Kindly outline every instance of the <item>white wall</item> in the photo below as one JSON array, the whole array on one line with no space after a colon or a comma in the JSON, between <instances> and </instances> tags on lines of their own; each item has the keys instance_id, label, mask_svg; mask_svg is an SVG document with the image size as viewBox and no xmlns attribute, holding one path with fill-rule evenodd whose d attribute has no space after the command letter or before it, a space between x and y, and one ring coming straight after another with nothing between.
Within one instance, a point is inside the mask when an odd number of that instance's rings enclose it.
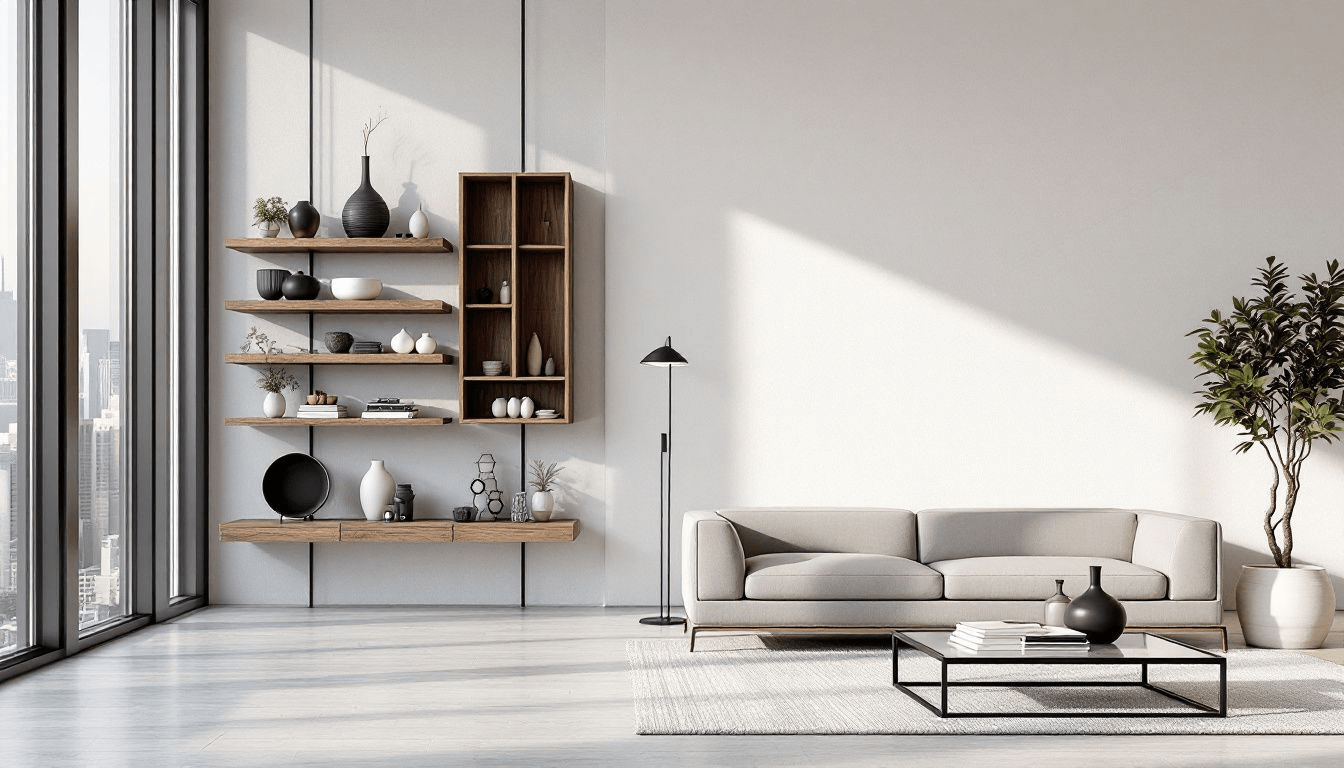
<instances>
[{"instance_id":1,"label":"white wall","mask_svg":"<svg viewBox=\"0 0 1344 768\"><path fill-rule=\"evenodd\" d=\"M384 4L327 0L316 4L315 52L318 63L313 203L323 215L322 234L341 235L340 209L359 182L360 126L381 108L389 119L370 139L372 183L392 208L392 232L406 231L409 214L423 202L433 233L457 242L458 172L519 170L519 29L517 5L486 0ZM307 335L307 318L253 317L222 311L225 298L255 298L254 270L269 266L306 270L306 256L247 256L222 249L223 238L249 235L249 202L258 195L281 195L291 203L308 196L307 2L256 0L211 5L211 522L270 514L260 494L260 478L271 461L287 452L308 450L308 431L223 427L223 417L260 413L255 369L220 364L254 324L297 344ZM603 343L603 205L602 4L595 2L533 2L529 4L528 170L569 170L575 182L576 333L577 424L528 432L527 456L565 463L562 513L582 520L583 534L573 545L530 545L527 554L529 604L599 604L603 599L604 462L602 377ZM450 518L452 507L469 502L477 455L492 451L505 492L519 489L519 428L453 425L445 428L362 432L314 430L314 450L333 475L333 497L320 516L359 516L357 488L371 458L383 458L398 481L414 484L418 517ZM519 586L518 545L381 545L316 545L314 587L318 604L405 603L517 603ZM307 600L307 546L215 544L211 548L211 600L221 603L304 604ZM456 369L318 367L316 384L330 393L361 400L384 393L414 398L438 414L458 417ZM370 275L383 279L386 293L458 301L456 257L318 255L319 277ZM451 352L457 351L457 316L395 318L318 316L316 334L339 328L386 342L400 328L430 332ZM290 413L298 405L301 393L290 393Z\"/></svg>"},{"instance_id":2,"label":"white wall","mask_svg":"<svg viewBox=\"0 0 1344 768\"><path fill-rule=\"evenodd\" d=\"M1344 245L1344 49L1337 44L1344 10L1338 3L1206 2L704 2L612 2L607 4L607 406L608 504L615 510L607 529L607 600L616 603L652 601L648 563L656 546L656 437L662 422L663 379L635 363L668 333L693 365L677 371L677 509L741 504L847 504L903 506L1068 505L1149 507L1210 517L1224 523L1229 593L1241 563L1267 560L1259 520L1269 481L1265 457L1231 455L1235 434L1192 418L1194 380L1185 331L1248 286L1253 268L1274 252L1296 271L1318 269ZM1298 555L1339 575L1344 575L1344 460L1335 449L1313 458L1297 514Z\"/></svg>"},{"instance_id":3,"label":"white wall","mask_svg":"<svg viewBox=\"0 0 1344 768\"><path fill-rule=\"evenodd\" d=\"M1239 564L1266 560L1258 523L1269 475L1263 458L1230 454L1236 435L1195 418L1189 328L1248 285L1253 268L1273 252L1297 271L1317 269L1344 244L1344 51L1336 43L1344 8L1329 2L781 2L529 2L528 133L536 168L573 170L578 187L578 425L529 437L529 453L567 461L585 534L574 545L529 548L529 602L647 604L657 601L657 439L665 417L665 373L636 364L668 334L693 365L677 371L675 509L736 504L1015 505L1143 506L1211 517L1224 523L1229 593ZM394 206L394 230L422 198L437 232L456 238L456 172L517 167L517 5L487 2L360 4L318 3L317 46L322 65L316 203L331 224L357 181L358 125L381 104L392 117L371 142L375 185ZM261 193L300 198L306 187L305 3L242 2L212 6L212 242L246 232L248 201ZM516 546L318 546L318 602L510 603L516 599ZM317 452L335 471L342 513L354 514L354 490L368 458L379 453L440 517L461 500L475 454L487 449L516 465L516 435L502 429L453 426L432 434L358 438L317 432ZM218 426L221 418L260 407L249 370L215 364L212 522L266 512L256 482L275 455L308 447L302 435ZM212 597L218 602L302 603L306 596L306 547L233 545L212 548ZM1332 448L1314 458L1298 510L1298 556L1344 575L1343 454ZM213 248L211 361L234 347L252 320L218 310L223 298L251 296L252 270L269 262ZM456 297L455 264L323 256L323 275L373 272L417 295ZM456 415L454 375L413 372L406 388ZM325 389L357 395L381 386L369 372L320 371ZM389 336L400 326L369 317L349 324ZM436 319L426 325L455 347L455 322Z\"/></svg>"}]
</instances>

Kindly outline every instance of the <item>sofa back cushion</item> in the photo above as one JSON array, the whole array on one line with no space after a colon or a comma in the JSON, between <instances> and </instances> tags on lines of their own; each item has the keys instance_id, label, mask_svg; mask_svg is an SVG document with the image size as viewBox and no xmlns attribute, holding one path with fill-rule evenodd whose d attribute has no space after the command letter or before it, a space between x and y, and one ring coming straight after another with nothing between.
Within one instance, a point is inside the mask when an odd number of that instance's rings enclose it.
<instances>
[{"instance_id":1,"label":"sofa back cushion","mask_svg":"<svg viewBox=\"0 0 1344 768\"><path fill-rule=\"evenodd\" d=\"M733 524L741 541L744 556L748 558L761 554L795 552L876 554L915 559L917 555L915 514L909 510L878 508L731 508L717 510L719 515Z\"/></svg>"},{"instance_id":2,"label":"sofa back cushion","mask_svg":"<svg viewBox=\"0 0 1344 768\"><path fill-rule=\"evenodd\" d=\"M919 559L923 563L978 557L1030 556L1064 556L1099 557L1131 561L1137 517L1134 511L1113 509L1016 509L945 509L923 510L917 514Z\"/></svg>"}]
</instances>

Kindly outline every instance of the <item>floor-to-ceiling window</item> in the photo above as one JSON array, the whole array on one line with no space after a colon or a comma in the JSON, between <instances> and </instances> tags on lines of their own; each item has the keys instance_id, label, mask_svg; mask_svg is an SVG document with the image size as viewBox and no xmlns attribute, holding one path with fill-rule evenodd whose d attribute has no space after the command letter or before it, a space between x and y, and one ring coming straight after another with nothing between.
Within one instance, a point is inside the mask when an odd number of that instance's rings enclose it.
<instances>
[{"instance_id":1,"label":"floor-to-ceiling window","mask_svg":"<svg viewBox=\"0 0 1344 768\"><path fill-rule=\"evenodd\" d=\"M204 0L6 0L0 3L0 259L0 680L205 604L205 427L201 408L205 392L204 232L197 224L204 199Z\"/></svg>"},{"instance_id":2,"label":"floor-to-ceiling window","mask_svg":"<svg viewBox=\"0 0 1344 768\"><path fill-rule=\"evenodd\" d=\"M126 481L129 412L132 401L123 397L123 375L128 354L126 280L129 252L130 109L128 22L131 4L129 0L86 0L78 4L78 164L79 234L78 248L79 548L79 626L82 630L131 613L129 557L132 543L129 511L138 500L130 498L131 484Z\"/></svg>"},{"instance_id":3,"label":"floor-to-ceiling window","mask_svg":"<svg viewBox=\"0 0 1344 768\"><path fill-rule=\"evenodd\" d=\"M25 498L23 476L28 447L19 410L24 388L20 386L28 370L20 354L20 310L28 304L19 277L31 255L28 236L29 219L28 86L30 72L27 43L29 24L27 2L9 2L0 9L0 657L31 646L31 518Z\"/></svg>"}]
</instances>

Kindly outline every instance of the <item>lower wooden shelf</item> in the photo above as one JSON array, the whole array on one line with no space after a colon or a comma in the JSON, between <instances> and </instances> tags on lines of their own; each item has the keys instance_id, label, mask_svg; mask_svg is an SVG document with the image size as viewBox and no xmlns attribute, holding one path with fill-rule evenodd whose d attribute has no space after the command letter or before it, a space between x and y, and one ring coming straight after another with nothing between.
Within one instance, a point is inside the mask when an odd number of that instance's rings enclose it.
<instances>
[{"instance_id":1,"label":"lower wooden shelf","mask_svg":"<svg viewBox=\"0 0 1344 768\"><path fill-rule=\"evenodd\" d=\"M575 541L579 531L579 521L572 519L528 523L500 522L455 523L448 520L428 520L394 523L372 522L360 519L326 520L283 520L278 518L232 520L218 525L221 542L249 542L256 543L289 542L339 543L352 542L466 542L499 543L562 542Z\"/></svg>"}]
</instances>

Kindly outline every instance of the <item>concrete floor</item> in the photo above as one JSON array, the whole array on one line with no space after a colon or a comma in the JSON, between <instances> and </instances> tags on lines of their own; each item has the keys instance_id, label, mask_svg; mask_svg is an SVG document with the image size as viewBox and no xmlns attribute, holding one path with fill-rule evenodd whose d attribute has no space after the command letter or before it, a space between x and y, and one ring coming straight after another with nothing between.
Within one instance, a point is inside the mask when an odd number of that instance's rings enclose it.
<instances>
[{"instance_id":1,"label":"concrete floor","mask_svg":"<svg viewBox=\"0 0 1344 768\"><path fill-rule=\"evenodd\" d=\"M636 623L649 609L555 608L269 608L215 607L145 630L0 685L0 766L290 765L651 766L723 765L728 766L1093 766L1344 766L1344 737L1294 736L920 737L659 737L634 735L631 688L623 646L628 638L682 637L679 628L656 628ZM1344 663L1344 617L1341 613L1322 656ZM1231 613L1234 646L1241 645Z\"/></svg>"}]
</instances>

